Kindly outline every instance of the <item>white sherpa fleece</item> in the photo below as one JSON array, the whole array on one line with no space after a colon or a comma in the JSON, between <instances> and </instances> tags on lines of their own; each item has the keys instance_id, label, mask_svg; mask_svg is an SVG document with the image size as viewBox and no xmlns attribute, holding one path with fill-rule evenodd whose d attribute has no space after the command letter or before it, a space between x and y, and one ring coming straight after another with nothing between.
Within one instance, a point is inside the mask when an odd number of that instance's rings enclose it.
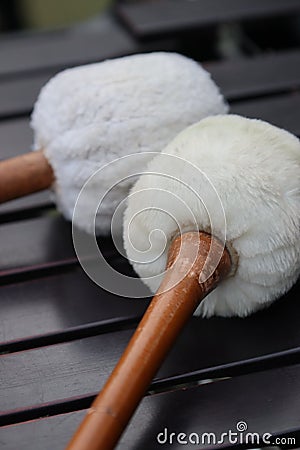
<instances>
[{"instance_id":1,"label":"white sherpa fleece","mask_svg":"<svg viewBox=\"0 0 300 450\"><path fill-rule=\"evenodd\" d=\"M226 241L237 253L239 258L236 273L225 281L202 302L196 313L205 316L219 315L224 316L244 316L261 308L287 291L298 278L300 270L300 144L298 139L286 131L259 120L252 120L233 115L221 115L205 119L181 132L165 149L162 154L156 155L146 168L152 175L142 175L132 189L124 219L124 241L127 254L138 274L153 291L157 290L161 276L155 280L150 277L159 274L165 269L168 247L171 239L178 231L178 223L182 231L192 228L193 220L191 213L196 217L197 229L210 232L211 226L207 211L196 194L203 198L211 218L217 223L213 233L221 239L224 226L218 203L213 196L205 175L213 184L223 205L227 224ZM203 172L205 176L192 170L183 160L191 162ZM180 163L173 161L168 154L182 158ZM164 249L164 234L168 243Z\"/></svg>"},{"instance_id":2,"label":"white sherpa fleece","mask_svg":"<svg viewBox=\"0 0 300 450\"><path fill-rule=\"evenodd\" d=\"M56 179L54 189L58 206L67 219L72 219L75 202L82 187L89 177L101 167L119 157L140 152L158 152L185 127L209 115L224 113L228 110L219 91L207 72L196 62L179 54L159 52L158 53L140 54L70 69L58 74L43 87L34 108L31 125L34 131L34 149L43 148L54 170ZM125 198L132 183L128 181L111 194L109 201L104 201L101 206L101 220L97 220L97 229L102 233L107 233L110 228L111 217L119 201ZM90 198L98 197L99 201L110 186L127 175L128 168L124 159L124 168L116 174L113 167L105 170L101 175L101 185L95 184L90 189ZM77 215L77 225L89 232L93 232L93 219L95 211L87 199ZM136 166L138 171L145 168Z\"/></svg>"}]
</instances>

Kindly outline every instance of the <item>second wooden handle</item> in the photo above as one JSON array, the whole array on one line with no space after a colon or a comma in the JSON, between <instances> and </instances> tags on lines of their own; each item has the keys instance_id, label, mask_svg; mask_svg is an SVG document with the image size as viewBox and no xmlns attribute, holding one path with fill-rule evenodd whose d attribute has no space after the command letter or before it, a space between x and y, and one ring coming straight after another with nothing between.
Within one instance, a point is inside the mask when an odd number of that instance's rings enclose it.
<instances>
[{"instance_id":1,"label":"second wooden handle","mask_svg":"<svg viewBox=\"0 0 300 450\"><path fill-rule=\"evenodd\" d=\"M46 189L51 186L54 180L53 170L45 156L43 151L39 150L6 160L0 162L0 204L26 195Z\"/></svg>"},{"instance_id":2,"label":"second wooden handle","mask_svg":"<svg viewBox=\"0 0 300 450\"><path fill-rule=\"evenodd\" d=\"M184 234L173 241L169 255L168 271L158 293L154 297L123 355L103 389L90 408L84 420L67 448L69 450L108 450L113 449L153 378L181 330L200 302L229 272L231 264L229 253L224 249L219 242L207 234L195 232L190 232ZM216 250L209 259L209 268L215 268L212 275L203 283L199 283L199 276L206 261L212 240L216 241L212 247ZM176 259L180 250L181 257ZM200 250L195 255L195 248Z\"/></svg>"}]
</instances>

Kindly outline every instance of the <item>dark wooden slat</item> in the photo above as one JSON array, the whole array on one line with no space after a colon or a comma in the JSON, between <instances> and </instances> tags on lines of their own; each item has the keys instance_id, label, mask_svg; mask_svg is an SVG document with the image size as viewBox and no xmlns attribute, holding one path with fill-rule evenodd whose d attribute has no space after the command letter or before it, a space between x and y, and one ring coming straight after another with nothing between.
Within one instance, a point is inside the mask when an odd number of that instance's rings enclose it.
<instances>
[{"instance_id":1,"label":"dark wooden slat","mask_svg":"<svg viewBox=\"0 0 300 450\"><path fill-rule=\"evenodd\" d=\"M36 215L43 215L44 210L54 206L51 200L50 191L46 190L47 191L43 191L5 203L0 205L0 223L7 222L15 219L16 214L24 219L27 217L33 217Z\"/></svg>"},{"instance_id":2,"label":"dark wooden slat","mask_svg":"<svg viewBox=\"0 0 300 450\"><path fill-rule=\"evenodd\" d=\"M296 0L258 0L247 1L249 0L203 0L199 1L179 0L164 0L156 1L152 0L147 2L137 2L120 4L117 9L117 14L135 35L142 38L165 34L174 33L181 31L188 31L206 26L216 25L220 23L226 23L231 21L269 17L286 14L294 13L300 11L300 2Z\"/></svg>"},{"instance_id":3,"label":"dark wooden slat","mask_svg":"<svg viewBox=\"0 0 300 450\"><path fill-rule=\"evenodd\" d=\"M206 64L206 68L211 72L213 78L220 87L223 93L226 97L230 101L247 97L280 92L284 90L291 90L299 87L300 83L300 51L291 51L289 52L282 52L250 58L242 58L235 61L221 62ZM0 96L1 100L0 109L0 116L7 117L13 115L18 115L30 112L41 88L56 72L50 69L46 74L34 74L22 79L10 79L2 80L0 84Z\"/></svg>"},{"instance_id":4,"label":"dark wooden slat","mask_svg":"<svg viewBox=\"0 0 300 450\"><path fill-rule=\"evenodd\" d=\"M118 448L135 450L148 447L154 450L164 448L176 449L180 450L183 446L177 443L166 445L159 444L156 440L156 436L166 428L171 432L202 433L214 431L220 437L222 433L230 430L237 431L236 426L238 422L243 421L247 423L249 432L255 432L260 434L269 433L276 435L287 435L297 438L295 448L300 442L299 410L300 400L300 366L284 368L236 378L202 386L192 389L176 391L145 398L128 428ZM186 446L184 447L202 449L221 447L232 447L225 438L225 444L208 445L207 439L203 444ZM256 447L250 443L250 448Z\"/></svg>"},{"instance_id":5,"label":"dark wooden slat","mask_svg":"<svg viewBox=\"0 0 300 450\"><path fill-rule=\"evenodd\" d=\"M19 155L27 152L31 150L33 138L32 129L31 131L29 118L24 118L18 119L4 121L0 122L0 140L1 138L0 147L0 160L5 159Z\"/></svg>"},{"instance_id":6,"label":"dark wooden slat","mask_svg":"<svg viewBox=\"0 0 300 450\"><path fill-rule=\"evenodd\" d=\"M275 94L281 91L299 88L300 84L300 51L289 51L260 55L255 57L244 59L245 58L224 62L217 62L206 64L207 71L210 71L214 80L220 87L227 99L231 101L247 97L270 94Z\"/></svg>"},{"instance_id":7,"label":"dark wooden slat","mask_svg":"<svg viewBox=\"0 0 300 450\"><path fill-rule=\"evenodd\" d=\"M2 412L13 409L24 409L36 405L50 402L93 392L100 389L124 348L132 332L127 330L102 335L77 341L21 352L14 354L1 356L1 389L6 387L6 392L1 391L0 408ZM70 364L70 357L73 362Z\"/></svg>"},{"instance_id":8,"label":"dark wooden slat","mask_svg":"<svg viewBox=\"0 0 300 450\"><path fill-rule=\"evenodd\" d=\"M101 60L134 52L137 50L137 45L127 32L123 29L108 15L102 15L98 20L89 27L81 27L59 31L45 32L26 34L17 34L13 37L3 39L0 45L0 58L1 62L0 71L0 76L14 74L20 76L25 72L29 71L42 70L50 68L61 68L73 65L83 64L92 61Z\"/></svg>"},{"instance_id":9,"label":"dark wooden slat","mask_svg":"<svg viewBox=\"0 0 300 450\"><path fill-rule=\"evenodd\" d=\"M236 426L238 422L243 421L248 424L248 432L261 434L268 433L274 435L269 441L275 445L275 437L283 436L297 439L291 448L298 448L300 444L299 434L300 386L300 365L235 378L201 386L164 393L144 398L121 440L117 448L121 450L137 450L142 448L154 450L163 448L179 450L184 446L177 442L162 444L158 443L157 436L167 428L169 433L196 433L200 436L204 433L214 432L219 440L221 433L230 431L237 432ZM34 450L59 450L64 448L82 419L86 411L79 411L0 428L0 442L5 450L15 450L21 441L23 450L31 450L34 444ZM208 445L207 437L203 444L195 445L185 445L185 448L226 448L233 447L226 441L222 444Z\"/></svg>"},{"instance_id":10,"label":"dark wooden slat","mask_svg":"<svg viewBox=\"0 0 300 450\"><path fill-rule=\"evenodd\" d=\"M75 264L78 261L74 249L72 237L72 225L54 210L52 215L31 219L0 225L0 245L1 249L0 260L0 280L11 275L15 275L29 271L44 269L50 267L54 268L63 265ZM120 259L119 253L115 250L111 237L99 236L98 243L104 256L116 260ZM80 255L91 260L98 256L95 254L91 254L88 248L86 254ZM123 258L122 260L126 267L125 272L131 269L128 262ZM79 230L78 233L86 234Z\"/></svg>"},{"instance_id":11,"label":"dark wooden slat","mask_svg":"<svg viewBox=\"0 0 300 450\"><path fill-rule=\"evenodd\" d=\"M53 70L49 70L46 74L36 74L34 73L29 76L22 78L0 80L0 96L1 100L0 117L4 118L28 114L32 109L33 105L36 100L41 88L57 71Z\"/></svg>"},{"instance_id":12,"label":"dark wooden slat","mask_svg":"<svg viewBox=\"0 0 300 450\"><path fill-rule=\"evenodd\" d=\"M9 450L14 450L18 449L21 442L23 450L60 450L64 449L76 428L84 416L85 411L81 411L73 413L64 414L54 417L33 421L19 425L4 427L0 428L0 443L2 449Z\"/></svg>"},{"instance_id":13,"label":"dark wooden slat","mask_svg":"<svg viewBox=\"0 0 300 450\"><path fill-rule=\"evenodd\" d=\"M12 341L32 338L50 333L62 333L72 328L117 317L139 315L145 310L146 301L122 298L105 291L92 282L79 267L74 267L65 273L50 276L35 280L0 287L0 350L2 345Z\"/></svg>"},{"instance_id":14,"label":"dark wooden slat","mask_svg":"<svg viewBox=\"0 0 300 450\"><path fill-rule=\"evenodd\" d=\"M241 102L236 104L231 107L231 112L253 118L259 118L267 121L275 125L285 129L298 136L300 136L300 124L299 120L300 106L300 94L296 93L294 94L272 97L267 99L253 100L245 102Z\"/></svg>"},{"instance_id":15,"label":"dark wooden slat","mask_svg":"<svg viewBox=\"0 0 300 450\"><path fill-rule=\"evenodd\" d=\"M4 412L9 410L29 407L93 393L100 389L122 352L132 332L128 330L114 332L70 342L1 356L1 360L0 409ZM294 288L286 298L279 301L270 308L245 319L231 319L213 318L208 320L193 318L186 327L158 374L159 377L166 377L247 359L293 348L300 346L300 332L298 323L299 311L299 286ZM63 319L64 307L56 306L56 314L62 321L62 326L68 326L68 321ZM84 298L77 300L84 303ZM261 363L263 369L263 357ZM206 375L202 373L202 379Z\"/></svg>"},{"instance_id":16,"label":"dark wooden slat","mask_svg":"<svg viewBox=\"0 0 300 450\"><path fill-rule=\"evenodd\" d=\"M76 259L72 243L71 225L59 216L49 218L41 218L8 224L0 225L0 245L1 249L0 262L0 277L11 271L18 271L25 267L27 269L38 266L43 266L63 261Z\"/></svg>"}]
</instances>

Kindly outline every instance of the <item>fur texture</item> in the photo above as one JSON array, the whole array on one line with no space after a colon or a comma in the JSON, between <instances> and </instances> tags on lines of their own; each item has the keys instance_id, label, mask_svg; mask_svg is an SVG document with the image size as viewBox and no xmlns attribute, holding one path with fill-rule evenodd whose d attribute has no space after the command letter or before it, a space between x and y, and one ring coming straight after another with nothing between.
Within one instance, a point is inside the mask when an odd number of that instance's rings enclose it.
<instances>
[{"instance_id":1,"label":"fur texture","mask_svg":"<svg viewBox=\"0 0 300 450\"><path fill-rule=\"evenodd\" d=\"M146 169L152 174L143 174L132 189L124 219L124 240L127 254L138 274L153 291L157 290L161 277L152 278L164 270L170 241L177 232L195 228L192 220L196 220L196 229L211 232L211 221L215 222L213 233L221 239L226 226L226 241L237 253L239 258L236 273L225 281L203 301L196 313L206 316L218 315L223 316L245 316L268 304L288 290L298 278L300 270L300 144L297 138L285 131L262 121L248 119L233 115L221 115L205 119L183 131L166 147L163 153L155 156ZM223 220L219 204L208 180L213 184L224 209L226 224ZM169 155L182 158L172 160ZM194 169L184 159L194 164Z\"/></svg>"},{"instance_id":2,"label":"fur texture","mask_svg":"<svg viewBox=\"0 0 300 450\"><path fill-rule=\"evenodd\" d=\"M67 70L57 75L47 83L41 91L33 112L31 125L34 131L34 149L43 148L55 172L56 182L53 186L58 206L67 219L72 219L75 202L82 187L91 175L108 163L124 155L142 152L158 152L185 127L209 115L225 113L227 108L222 96L207 72L196 62L179 54L158 52L129 56ZM77 225L89 232L93 232L93 219L95 211L87 198L101 198L108 189L127 175L128 168L124 159L123 168L116 173L113 166L102 171L100 183L92 186L78 215ZM115 188L109 199L102 202L101 209L101 220L97 220L98 232L107 233L110 228L111 217L119 201L125 198L132 183L128 181ZM136 168L142 170L145 166Z\"/></svg>"}]
</instances>

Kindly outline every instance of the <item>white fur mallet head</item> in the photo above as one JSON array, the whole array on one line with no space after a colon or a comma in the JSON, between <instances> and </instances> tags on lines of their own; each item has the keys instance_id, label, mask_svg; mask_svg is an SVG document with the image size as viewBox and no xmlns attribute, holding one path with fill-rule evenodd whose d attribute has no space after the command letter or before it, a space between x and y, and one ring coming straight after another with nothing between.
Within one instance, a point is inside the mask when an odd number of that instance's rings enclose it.
<instances>
[{"instance_id":1,"label":"white fur mallet head","mask_svg":"<svg viewBox=\"0 0 300 450\"><path fill-rule=\"evenodd\" d=\"M91 175L112 161L125 155L146 152L157 152L187 126L207 116L227 112L227 107L222 96L207 72L197 62L176 53L154 52L154 53L134 55L67 70L57 75L43 88L35 105L32 117L32 125L35 137L34 142L35 149L43 149L53 169L55 177L54 189L58 206L67 218L71 220L78 193ZM109 232L111 218L116 206L128 193L132 180L117 184L127 175L129 162L125 159L116 169L114 165L108 166L101 172L100 183L95 183L89 186L89 190L76 215L77 226L91 232L95 212L89 199L100 198L116 183L114 192L106 202L105 198L101 205L101 220L97 221L98 230L103 233ZM137 171L142 170L153 155L149 155L149 159L136 160Z\"/></svg>"},{"instance_id":2,"label":"white fur mallet head","mask_svg":"<svg viewBox=\"0 0 300 450\"><path fill-rule=\"evenodd\" d=\"M154 291L158 289L166 263L169 245L176 234L191 230L198 230L211 233L224 242L231 254L233 266L230 276L205 298L195 313L207 316L217 315L226 316L245 316L265 306L286 292L298 278L300 270L300 144L298 139L288 132L259 120L248 119L233 115L221 115L207 118L181 132L167 147L150 162L145 172L135 184L130 194L124 220L124 240L128 258L144 282Z\"/></svg>"}]
</instances>

